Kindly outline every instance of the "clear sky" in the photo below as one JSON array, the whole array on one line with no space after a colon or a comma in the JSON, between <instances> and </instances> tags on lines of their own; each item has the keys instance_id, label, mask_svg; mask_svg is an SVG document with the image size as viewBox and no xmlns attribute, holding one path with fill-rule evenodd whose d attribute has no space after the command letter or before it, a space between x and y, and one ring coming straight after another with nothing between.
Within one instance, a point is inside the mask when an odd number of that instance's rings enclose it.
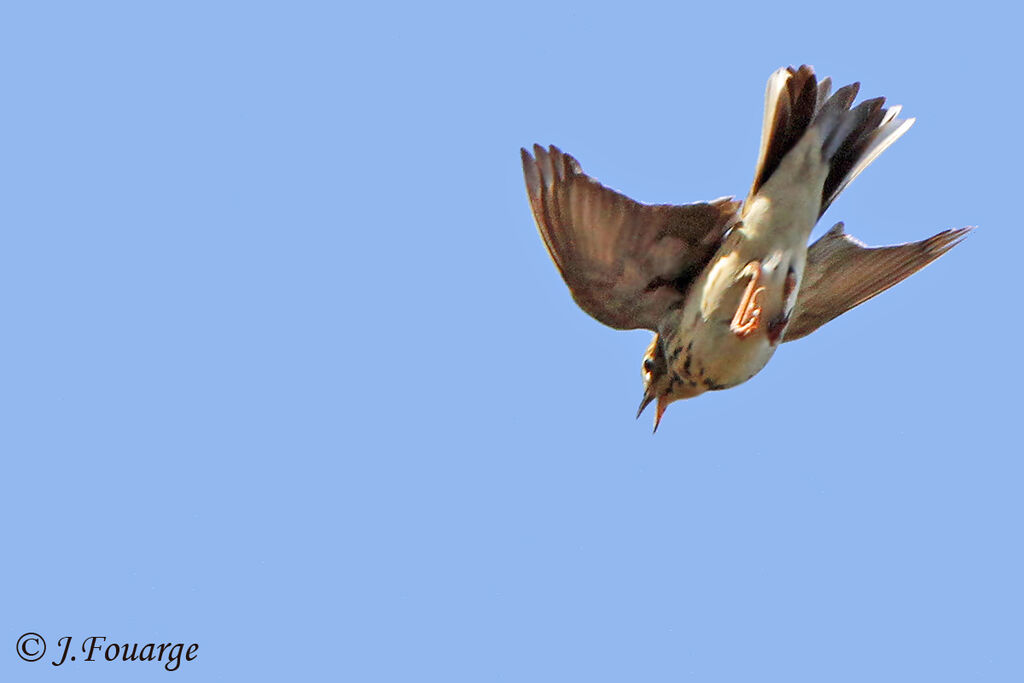
<instances>
[{"instance_id":1,"label":"clear sky","mask_svg":"<svg viewBox=\"0 0 1024 683\"><path fill-rule=\"evenodd\" d=\"M1024 681L1021 401L1022 161L1019 11L1004 3L921 4L523 3L488 3L48 2L8 4L0 14L0 433L2 526L0 676L3 681L286 680L395 681ZM918 275L805 339L785 346L749 384L672 405L655 437L649 415L635 422L646 333L608 330L576 308L536 234L522 182L519 146L556 143L601 181L644 202L686 202L746 192L754 171L766 78L779 66L803 64L903 107L918 123L843 193L814 235L838 220L871 245L919 239L949 227L981 226L966 242ZM91 635L119 643L199 643L198 657L171 675L154 662L84 662L79 647ZM43 661L21 662L15 643L24 632L38 632L50 647ZM65 635L78 659L54 668Z\"/></svg>"}]
</instances>

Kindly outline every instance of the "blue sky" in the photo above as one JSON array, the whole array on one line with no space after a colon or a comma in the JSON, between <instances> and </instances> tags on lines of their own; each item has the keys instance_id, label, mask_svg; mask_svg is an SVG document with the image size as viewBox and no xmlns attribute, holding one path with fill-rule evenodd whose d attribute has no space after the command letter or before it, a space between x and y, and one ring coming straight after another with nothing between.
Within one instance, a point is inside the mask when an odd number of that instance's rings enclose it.
<instances>
[{"instance_id":1,"label":"blue sky","mask_svg":"<svg viewBox=\"0 0 1024 683\"><path fill-rule=\"evenodd\" d=\"M1024 675L1020 333L1021 165L1019 14L1000 2L916 9L911 6L531 3L345 6L341 3L94 3L26 3L0 11L3 134L0 138L0 449L5 467L0 487L4 540L2 680L167 680L158 663L50 662L59 637L107 636L109 642L199 642L199 657L173 675L190 680L495 681L1020 681ZM919 121L829 209L816 235L838 220L871 245L919 239L949 227L981 226L963 245L905 283L780 352L751 383L671 406L657 435L632 418L641 394L640 363L648 334L607 330L576 308L541 245L525 197L517 148L554 142L603 182L642 201L680 203L746 192L754 170L766 77L779 66L804 62L841 84L860 79L863 97L885 95ZM45 660L26 664L13 653L18 636L31 630L51 643Z\"/></svg>"}]
</instances>

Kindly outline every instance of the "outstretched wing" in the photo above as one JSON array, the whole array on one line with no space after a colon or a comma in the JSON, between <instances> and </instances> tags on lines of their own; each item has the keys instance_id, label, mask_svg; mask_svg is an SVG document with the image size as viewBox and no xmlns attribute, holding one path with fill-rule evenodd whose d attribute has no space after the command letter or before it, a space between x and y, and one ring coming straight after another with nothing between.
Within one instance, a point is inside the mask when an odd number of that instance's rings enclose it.
<instances>
[{"instance_id":1,"label":"outstretched wing","mask_svg":"<svg viewBox=\"0 0 1024 683\"><path fill-rule=\"evenodd\" d=\"M713 256L728 229L738 220L739 203L729 198L685 205L645 205L607 188L583 173L577 161L554 146L546 149L535 144L533 157L526 149L521 150L528 196L541 237L575 300L590 316L616 329L644 328L654 330L669 307L681 301L689 284Z\"/></svg>"},{"instance_id":2,"label":"outstretched wing","mask_svg":"<svg viewBox=\"0 0 1024 683\"><path fill-rule=\"evenodd\" d=\"M785 332L784 341L792 341L805 336L836 317L891 287L919 270L950 250L974 228L966 228L947 230L921 241L886 247L868 247L843 231L843 223L838 223L809 248L806 266L791 321Z\"/></svg>"}]
</instances>

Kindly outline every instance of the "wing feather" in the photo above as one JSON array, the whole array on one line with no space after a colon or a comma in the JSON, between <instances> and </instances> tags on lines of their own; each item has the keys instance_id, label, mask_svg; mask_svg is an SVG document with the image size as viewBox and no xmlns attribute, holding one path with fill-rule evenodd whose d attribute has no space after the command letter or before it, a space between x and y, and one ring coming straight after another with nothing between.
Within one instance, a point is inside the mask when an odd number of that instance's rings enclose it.
<instances>
[{"instance_id":1,"label":"wing feather","mask_svg":"<svg viewBox=\"0 0 1024 683\"><path fill-rule=\"evenodd\" d=\"M785 332L784 341L792 341L803 337L840 315L891 287L924 267L960 243L973 228L969 227L944 231L924 240L899 245L871 248L844 232L842 223L838 223L809 248L806 267L790 323Z\"/></svg>"},{"instance_id":2,"label":"wing feather","mask_svg":"<svg viewBox=\"0 0 1024 683\"><path fill-rule=\"evenodd\" d=\"M532 156L526 149L520 150L529 201L543 242L578 304L592 317L616 329L646 328L656 330L660 319L670 307L681 302L687 287L716 251L728 229L738 220L739 203L729 198L684 205L644 205L601 185L583 172L577 161L554 146L546 149L535 144Z\"/></svg>"}]
</instances>

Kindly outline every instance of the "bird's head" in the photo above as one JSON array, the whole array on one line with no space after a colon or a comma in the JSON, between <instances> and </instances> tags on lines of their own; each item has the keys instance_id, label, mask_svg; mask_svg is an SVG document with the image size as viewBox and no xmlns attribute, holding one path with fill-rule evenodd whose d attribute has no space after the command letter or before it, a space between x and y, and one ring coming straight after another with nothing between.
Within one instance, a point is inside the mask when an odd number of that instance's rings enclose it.
<instances>
[{"instance_id":1,"label":"bird's head","mask_svg":"<svg viewBox=\"0 0 1024 683\"><path fill-rule=\"evenodd\" d=\"M654 431L656 432L666 408L671 403L677 400L688 398L698 395L702 390L688 386L678 381L674 381L674 375L670 372L667 359L659 335L655 334L654 338L644 354L642 364L642 374L644 382L644 394L637 413L638 419L649 404L656 401L656 410L654 424Z\"/></svg>"}]
</instances>

